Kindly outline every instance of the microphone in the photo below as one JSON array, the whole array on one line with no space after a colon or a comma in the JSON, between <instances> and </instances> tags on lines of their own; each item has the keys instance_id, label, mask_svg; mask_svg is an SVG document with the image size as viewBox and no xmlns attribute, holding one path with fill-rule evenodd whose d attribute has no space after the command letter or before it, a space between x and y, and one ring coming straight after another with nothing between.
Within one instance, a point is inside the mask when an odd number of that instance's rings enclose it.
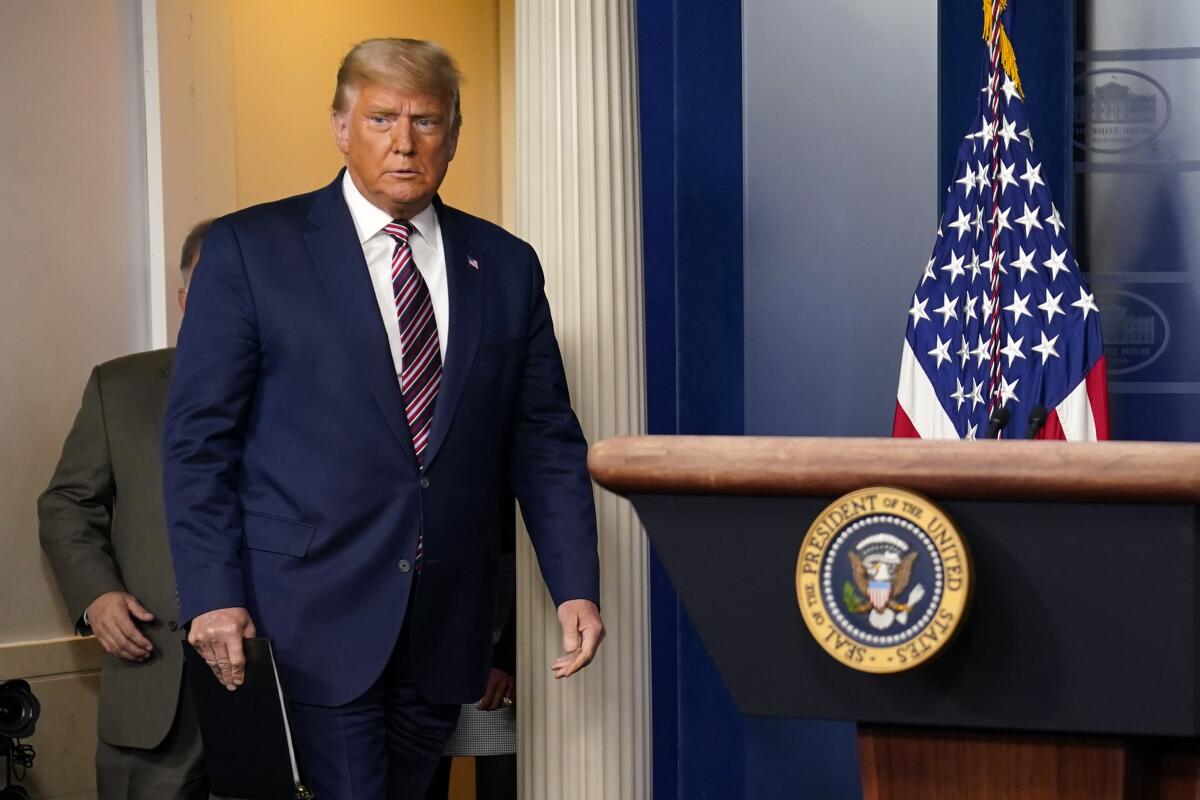
<instances>
[{"instance_id":1,"label":"microphone","mask_svg":"<svg viewBox=\"0 0 1200 800\"><path fill-rule=\"evenodd\" d=\"M1008 409L1004 407L997 407L992 413L988 421L988 425L984 438L989 439L994 439L998 438L1000 433L1010 420L1010 413Z\"/></svg>"},{"instance_id":2,"label":"microphone","mask_svg":"<svg viewBox=\"0 0 1200 800\"><path fill-rule=\"evenodd\" d=\"M1045 425L1048 416L1047 410L1044 406L1038 405L1030 412L1027 430L1025 434L1025 439L1034 439Z\"/></svg>"}]
</instances>

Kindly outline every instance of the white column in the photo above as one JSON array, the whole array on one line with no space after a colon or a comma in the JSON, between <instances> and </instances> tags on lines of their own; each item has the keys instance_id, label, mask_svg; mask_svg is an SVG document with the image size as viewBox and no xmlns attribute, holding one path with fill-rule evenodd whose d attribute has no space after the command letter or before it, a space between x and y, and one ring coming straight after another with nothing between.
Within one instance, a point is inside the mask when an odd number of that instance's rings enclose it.
<instances>
[{"instance_id":1,"label":"white column","mask_svg":"<svg viewBox=\"0 0 1200 800\"><path fill-rule=\"evenodd\" d=\"M564 354L573 403L589 440L645 432L640 163L638 146L634 0L516 0L516 232L534 244L543 262L557 335ZM648 569L645 539L629 505L597 489L602 610L609 633L595 662L580 675L555 683L548 668L561 649L561 631L526 538L520 537L518 552L520 796L531 800L632 800L651 796L650 737Z\"/></svg>"}]
</instances>

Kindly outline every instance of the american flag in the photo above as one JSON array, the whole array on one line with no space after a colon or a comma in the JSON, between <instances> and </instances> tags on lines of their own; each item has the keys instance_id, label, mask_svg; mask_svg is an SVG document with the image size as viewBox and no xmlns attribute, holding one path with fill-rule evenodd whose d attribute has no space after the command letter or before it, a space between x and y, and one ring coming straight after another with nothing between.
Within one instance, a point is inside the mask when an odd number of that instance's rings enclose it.
<instances>
[{"instance_id":1,"label":"american flag","mask_svg":"<svg viewBox=\"0 0 1200 800\"><path fill-rule=\"evenodd\" d=\"M1005 438L1025 438L1033 409L1041 407L1049 414L1038 438L1085 440L1108 439L1107 388L1099 309L1070 247L1066 227L1045 179L1018 85L999 62L994 32L985 69L987 84L981 91L973 124L959 146L955 170L933 249L912 298L903 350L893 435L926 438L983 438L993 409L1005 408L1010 418L1001 435Z\"/></svg>"}]
</instances>

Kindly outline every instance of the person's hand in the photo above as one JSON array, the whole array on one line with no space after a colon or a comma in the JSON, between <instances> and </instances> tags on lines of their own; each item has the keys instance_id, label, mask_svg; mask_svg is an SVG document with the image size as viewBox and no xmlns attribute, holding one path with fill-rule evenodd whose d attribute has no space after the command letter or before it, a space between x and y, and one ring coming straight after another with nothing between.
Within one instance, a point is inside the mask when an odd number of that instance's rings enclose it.
<instances>
[{"instance_id":1,"label":"person's hand","mask_svg":"<svg viewBox=\"0 0 1200 800\"><path fill-rule=\"evenodd\" d=\"M191 622L188 641L202 656L220 682L232 692L245 682L245 660L243 639L256 636L255 627L246 609L238 607L213 610L197 616Z\"/></svg>"},{"instance_id":2,"label":"person's hand","mask_svg":"<svg viewBox=\"0 0 1200 800\"><path fill-rule=\"evenodd\" d=\"M605 634L604 625L597 605L590 600L574 599L562 603L557 610L558 618L563 630L563 645L564 655L560 656L553 662L552 669L556 679L566 678L587 666L592 660Z\"/></svg>"},{"instance_id":3,"label":"person's hand","mask_svg":"<svg viewBox=\"0 0 1200 800\"><path fill-rule=\"evenodd\" d=\"M113 591L98 596L87 608L86 614L89 627L106 652L131 662L140 662L148 658L153 649L153 645L138 628L133 618L143 622L150 622L155 619L154 615L142 606L135 597L125 592Z\"/></svg>"},{"instance_id":4,"label":"person's hand","mask_svg":"<svg viewBox=\"0 0 1200 800\"><path fill-rule=\"evenodd\" d=\"M512 675L500 669L492 667L489 673L485 694L477 706L478 710L491 711L506 706L512 705L515 698L515 681Z\"/></svg>"}]
</instances>

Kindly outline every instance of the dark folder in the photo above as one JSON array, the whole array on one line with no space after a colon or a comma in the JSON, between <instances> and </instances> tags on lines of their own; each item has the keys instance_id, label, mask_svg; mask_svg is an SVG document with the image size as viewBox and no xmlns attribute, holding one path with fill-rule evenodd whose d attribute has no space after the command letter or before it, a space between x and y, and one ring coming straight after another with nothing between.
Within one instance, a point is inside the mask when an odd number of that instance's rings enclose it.
<instances>
[{"instance_id":1,"label":"dark folder","mask_svg":"<svg viewBox=\"0 0 1200 800\"><path fill-rule=\"evenodd\" d=\"M233 693L220 683L200 654L186 641L182 643L202 738L210 790L215 795L242 800L305 800L314 797L300 782L286 709L270 638L244 639L246 661L245 682Z\"/></svg>"}]
</instances>

